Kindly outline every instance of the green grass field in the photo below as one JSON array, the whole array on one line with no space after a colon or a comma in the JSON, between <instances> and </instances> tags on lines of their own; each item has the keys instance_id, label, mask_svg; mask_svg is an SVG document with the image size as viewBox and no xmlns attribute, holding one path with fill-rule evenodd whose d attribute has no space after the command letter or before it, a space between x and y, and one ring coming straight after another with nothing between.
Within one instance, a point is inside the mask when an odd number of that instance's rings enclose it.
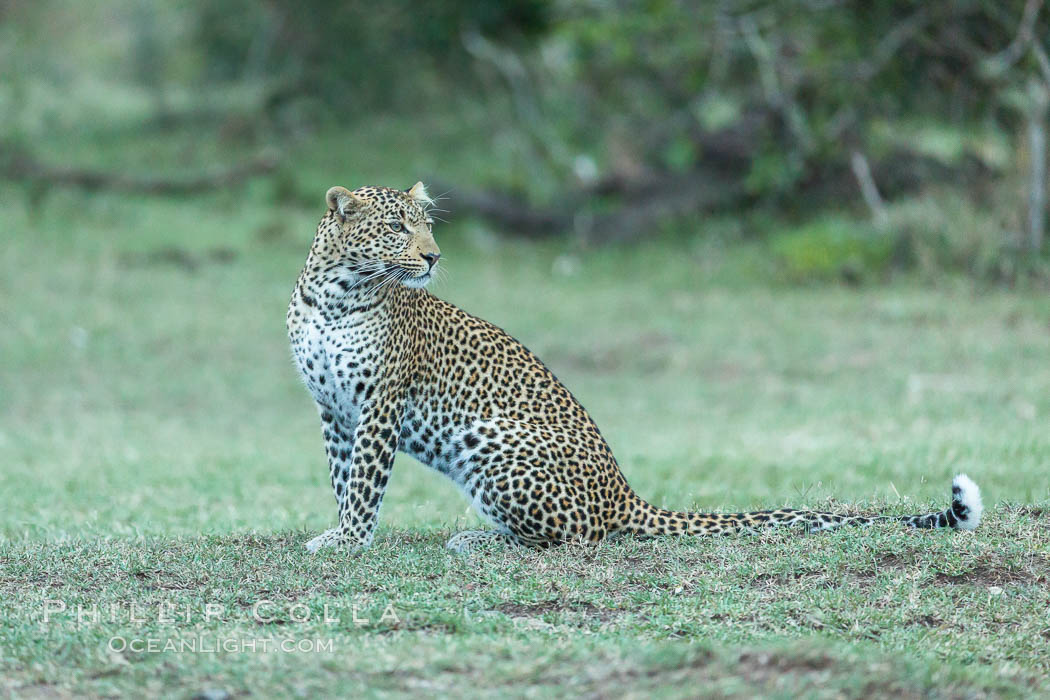
<instances>
[{"instance_id":1,"label":"green grass field","mask_svg":"<svg viewBox=\"0 0 1050 700\"><path fill-rule=\"evenodd\" d=\"M136 693L189 697L206 690L272 695L451 693L485 696L610 695L663 696L969 697L1050 693L1043 677L1050 671L1050 301L1044 293L1007 292L947 281L932 289L903 280L884 288L787 287L768 280L761 251L713 246L705 231L640 247L566 253L564 246L505 240L465 220L436 230L450 275L432 291L509 330L543 358L594 415L637 491L658 505L677 508L740 509L786 505L902 513L947 506L951 475L967 471L984 489L986 521L976 533L918 532L882 527L803 537L781 532L753 537L619 542L538 552L500 549L462 560L442 550L450 533L479 522L449 482L399 457L374 547L362 554L307 555L302 544L335 521L316 412L291 367L283 313L330 184L412 184L416 170L389 182L395 167L379 159L357 165L361 182L331 176L340 163L306 153L321 164L288 204L274 204L263 183L202 199L160 200L59 191L34 199L18 189L0 190L5 229L0 260L0 692L21 698ZM316 188L316 206L299 201Z\"/></svg>"}]
</instances>

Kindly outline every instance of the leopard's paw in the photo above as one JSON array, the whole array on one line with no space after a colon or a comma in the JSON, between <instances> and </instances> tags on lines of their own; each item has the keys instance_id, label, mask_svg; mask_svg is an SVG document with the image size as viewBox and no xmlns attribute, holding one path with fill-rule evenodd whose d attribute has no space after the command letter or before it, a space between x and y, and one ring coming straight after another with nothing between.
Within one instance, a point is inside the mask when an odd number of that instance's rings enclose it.
<instances>
[{"instance_id":1,"label":"leopard's paw","mask_svg":"<svg viewBox=\"0 0 1050 700\"><path fill-rule=\"evenodd\" d=\"M313 554L324 548L340 549L349 552L356 552L367 548L371 542L371 536L365 541L346 535L339 526L328 530L307 542L305 546L309 553Z\"/></svg>"},{"instance_id":2,"label":"leopard's paw","mask_svg":"<svg viewBox=\"0 0 1050 700\"><path fill-rule=\"evenodd\" d=\"M492 543L515 544L513 538L506 534L495 530L471 530L457 533L446 544L447 549L457 554L466 555L471 553Z\"/></svg>"},{"instance_id":3,"label":"leopard's paw","mask_svg":"<svg viewBox=\"0 0 1050 700\"><path fill-rule=\"evenodd\" d=\"M308 541L305 546L309 553L314 554L323 548L336 548L341 547L346 543L341 536L340 528L332 528Z\"/></svg>"}]
</instances>

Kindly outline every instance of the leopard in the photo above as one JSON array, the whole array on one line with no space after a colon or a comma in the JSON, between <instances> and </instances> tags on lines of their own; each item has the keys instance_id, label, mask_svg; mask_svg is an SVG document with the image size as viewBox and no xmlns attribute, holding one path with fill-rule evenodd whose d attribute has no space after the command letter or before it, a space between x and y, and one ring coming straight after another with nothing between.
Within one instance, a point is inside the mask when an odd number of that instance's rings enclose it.
<instances>
[{"instance_id":1,"label":"leopard","mask_svg":"<svg viewBox=\"0 0 1050 700\"><path fill-rule=\"evenodd\" d=\"M326 207L289 303L286 324L296 368L316 404L338 515L337 525L306 542L310 554L323 548L362 549L371 545L397 452L405 453L451 479L490 528L456 532L445 546L455 553L468 554L489 544L542 548L565 543L596 543L619 536L718 535L794 525L807 533L892 520L912 528L976 529L982 516L981 490L965 473L953 478L950 506L944 510L913 515L847 514L788 508L733 513L676 511L654 506L633 491L598 426L574 395L537 356L505 331L432 294L427 287L439 272L441 252L433 236L435 203L421 181L406 190L379 186L331 187L325 194Z\"/></svg>"}]
</instances>

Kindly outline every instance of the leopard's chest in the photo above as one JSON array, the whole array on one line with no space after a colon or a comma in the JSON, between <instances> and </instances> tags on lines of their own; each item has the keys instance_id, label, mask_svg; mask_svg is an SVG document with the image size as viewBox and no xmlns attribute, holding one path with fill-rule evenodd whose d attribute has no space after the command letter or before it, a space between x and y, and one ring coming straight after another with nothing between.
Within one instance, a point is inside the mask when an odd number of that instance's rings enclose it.
<instances>
[{"instance_id":1,"label":"leopard's chest","mask_svg":"<svg viewBox=\"0 0 1050 700\"><path fill-rule=\"evenodd\" d=\"M296 365L308 390L321 408L335 413L343 424L352 429L356 425L364 405L373 399L383 360L380 350L384 345L381 330L368 322L354 322L350 319L333 323L317 318L308 318L295 330L289 334Z\"/></svg>"}]
</instances>

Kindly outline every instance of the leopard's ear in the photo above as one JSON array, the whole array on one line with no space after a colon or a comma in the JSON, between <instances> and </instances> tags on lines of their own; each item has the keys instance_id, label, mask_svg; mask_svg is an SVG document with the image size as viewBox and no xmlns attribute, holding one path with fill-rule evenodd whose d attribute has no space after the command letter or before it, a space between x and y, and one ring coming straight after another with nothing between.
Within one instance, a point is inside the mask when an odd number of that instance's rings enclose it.
<instances>
[{"instance_id":1,"label":"leopard's ear","mask_svg":"<svg viewBox=\"0 0 1050 700\"><path fill-rule=\"evenodd\" d=\"M368 200L350 191L346 188L341 186L333 186L326 192L326 200L328 208L333 211L344 222L355 212L360 210L368 206Z\"/></svg>"},{"instance_id":2,"label":"leopard's ear","mask_svg":"<svg viewBox=\"0 0 1050 700\"><path fill-rule=\"evenodd\" d=\"M433 201L427 192L425 185L422 182L418 182L406 191L407 195L416 202L422 205L430 205Z\"/></svg>"}]
</instances>

